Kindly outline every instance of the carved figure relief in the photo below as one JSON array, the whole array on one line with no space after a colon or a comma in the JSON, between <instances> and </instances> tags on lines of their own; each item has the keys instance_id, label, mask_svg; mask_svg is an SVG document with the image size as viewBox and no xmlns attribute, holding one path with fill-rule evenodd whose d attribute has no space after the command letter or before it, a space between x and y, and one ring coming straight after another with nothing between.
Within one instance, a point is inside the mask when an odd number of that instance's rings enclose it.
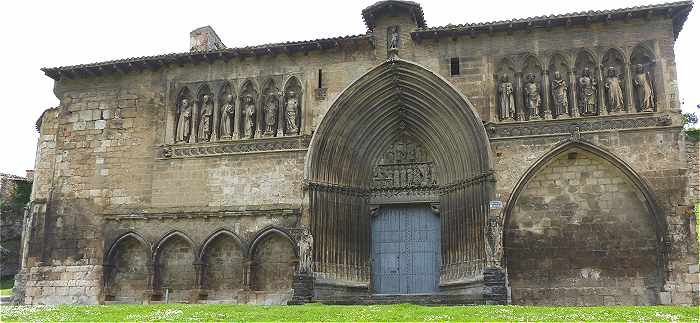
<instances>
[{"instance_id":1,"label":"carved figure relief","mask_svg":"<svg viewBox=\"0 0 700 323\"><path fill-rule=\"evenodd\" d=\"M655 63L655 55L649 48L641 44L634 48L630 60L633 74L631 77L633 93L637 111L646 112L654 111L655 107L655 98L653 67Z\"/></svg>"},{"instance_id":2,"label":"carved figure relief","mask_svg":"<svg viewBox=\"0 0 700 323\"><path fill-rule=\"evenodd\" d=\"M221 134L222 138L228 138L232 137L234 129L234 120L235 110L233 98L233 94L225 94L223 97L223 101L221 109L222 111L221 130Z\"/></svg>"},{"instance_id":3,"label":"carved figure relief","mask_svg":"<svg viewBox=\"0 0 700 323\"><path fill-rule=\"evenodd\" d=\"M277 122L278 102L276 97L273 93L272 95L266 95L266 101L264 107L265 119L265 123L266 127L265 132L266 135L271 135L275 134Z\"/></svg>"},{"instance_id":4,"label":"carved figure relief","mask_svg":"<svg viewBox=\"0 0 700 323\"><path fill-rule=\"evenodd\" d=\"M553 113L555 117L559 117L568 113L568 88L567 81L563 79L561 73L558 71L554 71L554 78L551 83L551 89L553 101L554 109Z\"/></svg>"},{"instance_id":5,"label":"carved figure relief","mask_svg":"<svg viewBox=\"0 0 700 323\"><path fill-rule=\"evenodd\" d=\"M433 164L424 149L419 145L405 138L401 138L395 142L383 153L381 159L374 165L372 187L376 189L384 189L433 186L436 183L433 174Z\"/></svg>"},{"instance_id":6,"label":"carved figure relief","mask_svg":"<svg viewBox=\"0 0 700 323\"><path fill-rule=\"evenodd\" d=\"M188 89L184 88L178 97L177 116L177 122L175 130L175 142L189 142L192 131L192 103Z\"/></svg>"},{"instance_id":7,"label":"carved figure relief","mask_svg":"<svg viewBox=\"0 0 700 323\"><path fill-rule=\"evenodd\" d=\"M515 117L515 103L514 96L513 85L509 78L508 74L503 74L501 78L501 82L498 87L498 92L500 97L499 108L499 113L501 120L513 120Z\"/></svg>"},{"instance_id":8,"label":"carved figure relief","mask_svg":"<svg viewBox=\"0 0 700 323\"><path fill-rule=\"evenodd\" d=\"M613 112L613 113L626 110L625 104L629 105L628 88L628 83L631 81L629 76L624 57L621 51L616 49L609 49L604 56L602 62L604 67L606 68L604 78L604 101L608 111Z\"/></svg>"},{"instance_id":9,"label":"carved figure relief","mask_svg":"<svg viewBox=\"0 0 700 323\"><path fill-rule=\"evenodd\" d=\"M526 105L529 117L532 121L540 118L540 112L541 98L538 86L536 82L537 81L535 73L528 73L526 77L527 81L524 87Z\"/></svg>"},{"instance_id":10,"label":"carved figure relief","mask_svg":"<svg viewBox=\"0 0 700 323\"><path fill-rule=\"evenodd\" d=\"M188 142L191 134L192 120L192 109L191 104L189 98L183 97L180 102L178 110L179 110L178 117L176 137L176 142Z\"/></svg>"},{"instance_id":11,"label":"carved figure relief","mask_svg":"<svg viewBox=\"0 0 700 323\"><path fill-rule=\"evenodd\" d=\"M622 88L621 79L618 74L616 68L611 66L612 67L608 67L607 77L605 82L606 96L607 106L610 112L618 112L624 109L624 97Z\"/></svg>"},{"instance_id":12,"label":"carved figure relief","mask_svg":"<svg viewBox=\"0 0 700 323\"><path fill-rule=\"evenodd\" d=\"M387 41L387 48L390 49L398 49L400 45L400 41L399 28L398 26L392 26L388 28Z\"/></svg>"},{"instance_id":13,"label":"carved figure relief","mask_svg":"<svg viewBox=\"0 0 700 323\"><path fill-rule=\"evenodd\" d=\"M651 83L650 78L648 74L645 70L644 65L640 64L636 64L635 67L634 85L637 99L637 103L640 110L644 112L648 112L653 111L654 107L654 98L653 87Z\"/></svg>"},{"instance_id":14,"label":"carved figure relief","mask_svg":"<svg viewBox=\"0 0 700 323\"><path fill-rule=\"evenodd\" d=\"M583 69L581 77L578 79L579 93L579 107L581 114L587 116L596 114L596 89L597 83L591 75L591 70L587 67Z\"/></svg>"},{"instance_id":15,"label":"carved figure relief","mask_svg":"<svg viewBox=\"0 0 700 323\"><path fill-rule=\"evenodd\" d=\"M285 109L286 125L286 129L288 134L298 134L297 115L299 108L299 103L296 91L291 90L287 92L286 99Z\"/></svg>"},{"instance_id":16,"label":"carved figure relief","mask_svg":"<svg viewBox=\"0 0 700 323\"><path fill-rule=\"evenodd\" d=\"M244 138L253 138L255 134L255 116L256 112L254 100L251 94L246 94L243 98L243 111L244 133Z\"/></svg>"},{"instance_id":17,"label":"carved figure relief","mask_svg":"<svg viewBox=\"0 0 700 323\"><path fill-rule=\"evenodd\" d=\"M210 95L206 94L201 97L201 111L198 133L197 137L199 141L209 142L211 138L213 121L213 103Z\"/></svg>"}]
</instances>

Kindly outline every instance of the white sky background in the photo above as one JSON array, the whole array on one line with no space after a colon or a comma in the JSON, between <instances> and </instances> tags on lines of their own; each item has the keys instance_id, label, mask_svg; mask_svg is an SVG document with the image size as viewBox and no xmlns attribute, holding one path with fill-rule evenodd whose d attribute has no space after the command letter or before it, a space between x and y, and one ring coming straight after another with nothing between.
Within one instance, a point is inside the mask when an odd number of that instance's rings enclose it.
<instances>
[{"instance_id":1,"label":"white sky background","mask_svg":"<svg viewBox=\"0 0 700 323\"><path fill-rule=\"evenodd\" d=\"M210 24L228 47L236 47L286 41L295 41L366 33L366 29L360 11L376 0L276 1L265 0L249 1L150 1L146 0L78 1L41 1L23 0L3 2L0 18L0 28L3 32L3 45L0 55L0 86L3 104L0 113L0 172L24 175L24 169L33 169L38 135L33 125L44 109L59 105L53 93L53 80L43 74L39 68L88 63L123 58L187 51L189 47L189 31ZM447 0L417 0L422 6L428 26L480 22L591 10L611 9L658 3L665 0L590 0L584 1L542 0L518 1L492 0L485 1ZM675 46L680 96L685 112L699 111L694 107L700 103L700 44L700 8L696 6L687 20Z\"/></svg>"}]
</instances>

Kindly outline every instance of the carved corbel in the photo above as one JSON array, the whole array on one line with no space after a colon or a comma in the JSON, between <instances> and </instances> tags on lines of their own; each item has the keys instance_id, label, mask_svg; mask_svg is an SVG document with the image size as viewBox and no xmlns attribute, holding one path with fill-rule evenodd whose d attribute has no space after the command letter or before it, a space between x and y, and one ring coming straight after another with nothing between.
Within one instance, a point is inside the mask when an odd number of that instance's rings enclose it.
<instances>
[{"instance_id":1,"label":"carved corbel","mask_svg":"<svg viewBox=\"0 0 700 323\"><path fill-rule=\"evenodd\" d=\"M374 216L378 215L379 211L381 207L379 206L374 205L369 207L369 213L370 217L374 217Z\"/></svg>"},{"instance_id":2,"label":"carved corbel","mask_svg":"<svg viewBox=\"0 0 700 323\"><path fill-rule=\"evenodd\" d=\"M440 204L438 203L431 203L430 207L433 214L438 215L440 215L441 214L440 209Z\"/></svg>"}]
</instances>

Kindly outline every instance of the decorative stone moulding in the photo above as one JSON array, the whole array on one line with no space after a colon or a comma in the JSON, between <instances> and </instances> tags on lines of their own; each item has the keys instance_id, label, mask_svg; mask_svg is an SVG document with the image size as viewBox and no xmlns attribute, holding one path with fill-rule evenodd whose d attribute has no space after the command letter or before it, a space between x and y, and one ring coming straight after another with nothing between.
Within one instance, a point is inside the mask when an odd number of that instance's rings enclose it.
<instances>
[{"instance_id":1,"label":"decorative stone moulding","mask_svg":"<svg viewBox=\"0 0 700 323\"><path fill-rule=\"evenodd\" d=\"M300 209L294 208L285 208L283 209L269 209L253 210L249 209L237 210L225 210L206 212L147 212L135 214L113 214L105 215L105 219L111 221L145 220L183 219L200 218L214 218L233 217L256 216L296 216L301 214Z\"/></svg>"},{"instance_id":2,"label":"decorative stone moulding","mask_svg":"<svg viewBox=\"0 0 700 323\"><path fill-rule=\"evenodd\" d=\"M592 117L576 119L555 120L523 123L507 123L503 124L487 123L485 126L489 135L490 139L536 136L557 135L568 135L577 129L581 132L590 132L616 130L646 128L668 127L672 125L670 117L666 114L660 115L649 113L649 114L637 117L623 116Z\"/></svg>"},{"instance_id":3,"label":"decorative stone moulding","mask_svg":"<svg viewBox=\"0 0 700 323\"><path fill-rule=\"evenodd\" d=\"M187 144L175 144L160 146L159 159L185 158L228 155L288 151L304 151L308 148L311 139L311 135L300 135L298 136L252 139L232 141L224 141L207 143Z\"/></svg>"}]
</instances>

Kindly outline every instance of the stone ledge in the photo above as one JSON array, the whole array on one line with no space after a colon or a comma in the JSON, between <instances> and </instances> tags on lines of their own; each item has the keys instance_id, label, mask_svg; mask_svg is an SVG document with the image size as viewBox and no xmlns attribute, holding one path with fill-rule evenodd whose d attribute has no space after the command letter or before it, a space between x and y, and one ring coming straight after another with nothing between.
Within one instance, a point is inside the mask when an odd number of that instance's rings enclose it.
<instances>
[{"instance_id":1,"label":"stone ledge","mask_svg":"<svg viewBox=\"0 0 700 323\"><path fill-rule=\"evenodd\" d=\"M191 144L173 144L156 147L160 150L157 154L158 159L164 160L173 159L219 156L248 154L271 153L289 152L306 151L310 144L311 139L311 135L297 135L299 136L277 137L254 139L246 139L231 141L210 142Z\"/></svg>"}]
</instances>

